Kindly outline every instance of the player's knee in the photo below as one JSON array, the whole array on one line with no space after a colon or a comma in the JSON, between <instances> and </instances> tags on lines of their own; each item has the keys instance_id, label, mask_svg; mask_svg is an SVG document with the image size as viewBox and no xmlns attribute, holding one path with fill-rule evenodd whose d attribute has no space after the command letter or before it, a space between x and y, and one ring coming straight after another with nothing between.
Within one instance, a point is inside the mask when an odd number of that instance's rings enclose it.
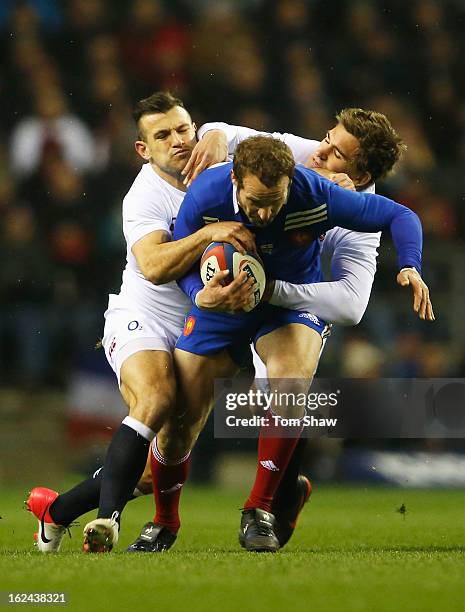
<instances>
[{"instance_id":1,"label":"player's knee","mask_svg":"<svg viewBox=\"0 0 465 612\"><path fill-rule=\"evenodd\" d=\"M175 394L174 389L166 388L165 390L155 389L150 386L138 390L135 395L135 400L133 405L130 409L130 415L139 420L149 427L157 431L168 419L173 409L175 398Z\"/></svg>"},{"instance_id":2,"label":"player's knee","mask_svg":"<svg viewBox=\"0 0 465 612\"><path fill-rule=\"evenodd\" d=\"M170 460L180 458L189 452L193 447L203 427L205 420L202 415L195 418L190 414L188 419L186 414L183 418L176 418L170 417L157 435L157 445L163 456Z\"/></svg>"},{"instance_id":3,"label":"player's knee","mask_svg":"<svg viewBox=\"0 0 465 612\"><path fill-rule=\"evenodd\" d=\"M175 435L171 432L165 432L161 435L157 435L157 447L164 458L169 461L176 461L185 456L191 450L195 443L197 437L192 435L190 428L182 430Z\"/></svg>"},{"instance_id":4,"label":"player's knee","mask_svg":"<svg viewBox=\"0 0 465 612\"><path fill-rule=\"evenodd\" d=\"M275 379L304 379L311 384L315 368L313 364L308 362L282 361L284 362L274 361L266 365L267 367L268 377Z\"/></svg>"}]
</instances>

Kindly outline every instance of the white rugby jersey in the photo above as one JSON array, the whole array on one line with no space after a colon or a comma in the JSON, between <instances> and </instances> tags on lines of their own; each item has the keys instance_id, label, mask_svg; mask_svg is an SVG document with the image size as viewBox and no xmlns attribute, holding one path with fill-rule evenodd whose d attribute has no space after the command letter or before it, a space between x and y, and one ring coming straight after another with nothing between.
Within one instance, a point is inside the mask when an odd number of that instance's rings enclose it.
<instances>
[{"instance_id":1,"label":"white rugby jersey","mask_svg":"<svg viewBox=\"0 0 465 612\"><path fill-rule=\"evenodd\" d=\"M327 282L298 285L283 281L276 281L274 292L270 300L273 305L311 312L328 322L344 325L355 325L359 323L367 307L376 270L377 250L379 246L381 233L361 233L337 227L327 232L321 243L321 252L331 256L331 274L333 281ZM233 155L238 144L250 136L259 135L270 135L286 143L290 148L297 163L303 164L319 145L319 141L307 139L287 133L275 133L261 132L249 128L232 125L222 122L213 122L202 125L197 134L201 139L207 131L217 129L223 131L227 138L229 155ZM375 193L375 185L370 185L365 191L371 193Z\"/></svg>"},{"instance_id":2,"label":"white rugby jersey","mask_svg":"<svg viewBox=\"0 0 465 612\"><path fill-rule=\"evenodd\" d=\"M158 319L164 319L182 327L185 315L191 305L187 296L182 292L174 281L161 285L156 285L147 280L143 275L132 252L133 245L139 240L153 231L164 230L171 236L175 220L184 197L185 193L174 187L157 175L149 163L143 165L123 201L123 230L127 245L127 262L123 274L122 284L119 295L124 302Z\"/></svg>"}]
</instances>

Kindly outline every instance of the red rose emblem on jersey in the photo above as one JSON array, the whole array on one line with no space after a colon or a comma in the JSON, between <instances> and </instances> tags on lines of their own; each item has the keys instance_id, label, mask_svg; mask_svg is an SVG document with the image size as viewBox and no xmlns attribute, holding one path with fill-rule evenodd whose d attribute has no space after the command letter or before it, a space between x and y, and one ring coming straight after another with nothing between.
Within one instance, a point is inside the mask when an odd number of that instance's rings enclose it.
<instances>
[{"instance_id":1,"label":"red rose emblem on jersey","mask_svg":"<svg viewBox=\"0 0 465 612\"><path fill-rule=\"evenodd\" d=\"M183 336L188 336L192 333L195 326L196 320L194 316L190 315L186 319L183 331Z\"/></svg>"}]
</instances>

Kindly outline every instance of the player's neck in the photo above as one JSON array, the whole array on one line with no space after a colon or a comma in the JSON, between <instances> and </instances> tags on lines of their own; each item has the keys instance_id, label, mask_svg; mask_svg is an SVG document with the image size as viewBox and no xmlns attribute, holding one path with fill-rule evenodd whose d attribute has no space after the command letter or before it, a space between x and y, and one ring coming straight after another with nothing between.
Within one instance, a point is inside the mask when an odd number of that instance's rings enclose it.
<instances>
[{"instance_id":1,"label":"player's neck","mask_svg":"<svg viewBox=\"0 0 465 612\"><path fill-rule=\"evenodd\" d=\"M188 189L183 183L184 177L180 173L172 174L169 173L152 163L151 162L151 166L155 173L169 184L179 190L184 192Z\"/></svg>"}]
</instances>

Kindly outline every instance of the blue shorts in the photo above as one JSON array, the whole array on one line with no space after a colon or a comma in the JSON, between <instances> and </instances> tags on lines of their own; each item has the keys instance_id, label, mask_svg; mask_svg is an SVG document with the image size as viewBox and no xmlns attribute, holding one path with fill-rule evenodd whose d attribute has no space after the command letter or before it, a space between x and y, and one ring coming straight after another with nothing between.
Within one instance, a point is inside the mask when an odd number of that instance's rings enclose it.
<instances>
[{"instance_id":1,"label":"blue shorts","mask_svg":"<svg viewBox=\"0 0 465 612\"><path fill-rule=\"evenodd\" d=\"M292 323L302 324L315 330L324 338L329 334L330 326L313 314L301 311L292 310L266 304L261 304L251 312L242 314L232 315L221 313L209 313L194 306L186 318L183 331L176 344L176 348L199 355L214 355L224 350L228 351L235 362L242 366L248 362L251 342L255 343L261 337L277 329Z\"/></svg>"}]
</instances>

